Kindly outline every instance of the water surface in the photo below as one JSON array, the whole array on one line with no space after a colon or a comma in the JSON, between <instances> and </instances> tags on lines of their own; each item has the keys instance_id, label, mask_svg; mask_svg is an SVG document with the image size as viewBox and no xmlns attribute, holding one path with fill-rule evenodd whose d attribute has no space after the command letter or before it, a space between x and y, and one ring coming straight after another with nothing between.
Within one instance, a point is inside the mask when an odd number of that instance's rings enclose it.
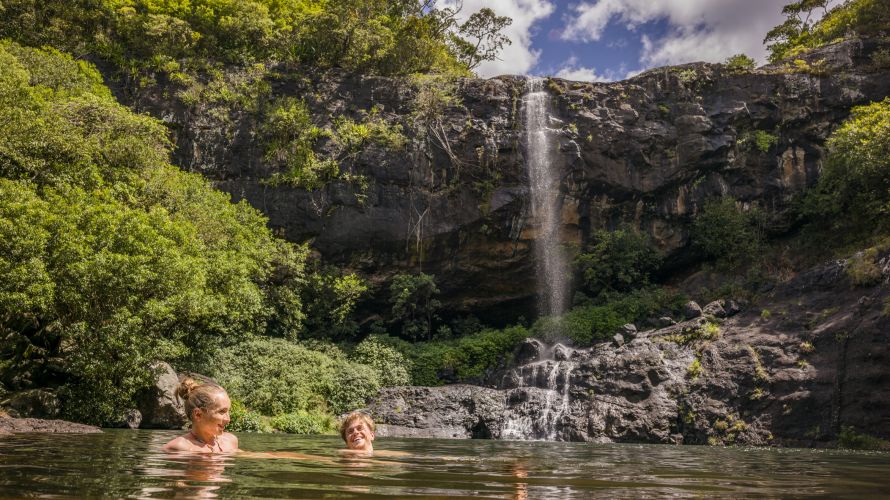
<instances>
[{"instance_id":1,"label":"water surface","mask_svg":"<svg viewBox=\"0 0 890 500\"><path fill-rule=\"evenodd\" d=\"M160 447L177 432L111 430L95 435L17 435L0 437L0 498L29 496L72 497L100 496L158 498L252 498L371 498L419 496L430 498L639 498L643 497L702 498L824 497L837 498L880 498L890 493L890 453L831 450L768 449L686 446L459 440L377 439L375 448L407 452L407 456L368 459L344 458L335 452L342 445L336 436L304 437L300 436L239 434L242 450L292 452L318 455L312 460L234 456L191 457L173 456L160 452Z\"/></svg>"}]
</instances>

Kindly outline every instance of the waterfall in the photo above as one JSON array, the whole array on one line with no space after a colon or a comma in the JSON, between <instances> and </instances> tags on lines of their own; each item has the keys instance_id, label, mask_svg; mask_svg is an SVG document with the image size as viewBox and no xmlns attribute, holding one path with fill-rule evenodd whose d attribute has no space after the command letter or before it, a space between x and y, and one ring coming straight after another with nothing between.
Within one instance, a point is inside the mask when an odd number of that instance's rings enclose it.
<instances>
[{"instance_id":1,"label":"waterfall","mask_svg":"<svg viewBox=\"0 0 890 500\"><path fill-rule=\"evenodd\" d=\"M548 127L550 96L544 89L544 79L533 77L528 79L528 91L522 102L522 112L525 124L526 144L526 163L528 168L531 204L531 212L537 232L534 244L539 294L539 313L543 315L558 315L566 311L568 290L564 252L560 245L561 205L559 197L560 191L560 177L553 167L553 130Z\"/></svg>"},{"instance_id":2,"label":"waterfall","mask_svg":"<svg viewBox=\"0 0 890 500\"><path fill-rule=\"evenodd\" d=\"M566 439L558 434L561 427L565 429L564 417L571 415L571 402L570 393L572 372L577 364L565 355L554 357L553 352L560 350L564 353L573 351L557 343L553 348L543 353L544 358L516 368L507 376L509 386L516 386L507 393L508 407L501 433L501 439L518 440L549 440Z\"/></svg>"}]
</instances>

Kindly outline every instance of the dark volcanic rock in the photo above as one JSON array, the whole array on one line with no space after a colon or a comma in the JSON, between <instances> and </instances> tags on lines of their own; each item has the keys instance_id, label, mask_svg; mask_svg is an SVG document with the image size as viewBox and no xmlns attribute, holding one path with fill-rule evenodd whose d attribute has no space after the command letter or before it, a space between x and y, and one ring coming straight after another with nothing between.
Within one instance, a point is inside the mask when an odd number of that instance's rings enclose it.
<instances>
[{"instance_id":1,"label":"dark volcanic rock","mask_svg":"<svg viewBox=\"0 0 890 500\"><path fill-rule=\"evenodd\" d=\"M423 387L399 387L382 389L380 397L367 409L378 422L378 435L385 436L447 438L499 438L505 406L503 395L493 389L462 385L453 385L431 388Z\"/></svg>"},{"instance_id":2,"label":"dark volcanic rock","mask_svg":"<svg viewBox=\"0 0 890 500\"><path fill-rule=\"evenodd\" d=\"M61 409L61 403L57 395L52 390L46 389L30 389L12 394L3 404L12 417L31 418L47 418L51 419L59 416Z\"/></svg>"},{"instance_id":3,"label":"dark volcanic rock","mask_svg":"<svg viewBox=\"0 0 890 500\"><path fill-rule=\"evenodd\" d=\"M145 428L168 429L180 429L187 421L183 403L176 397L175 392L180 382L180 378L172 367L168 363L161 362L153 364L152 369L156 374L156 383L139 396L139 411L141 418L137 425ZM129 426L133 420L128 420Z\"/></svg>"},{"instance_id":4,"label":"dark volcanic rock","mask_svg":"<svg viewBox=\"0 0 890 500\"><path fill-rule=\"evenodd\" d=\"M366 179L366 188L351 182L335 182L314 192L262 183L279 168L263 159L262 112L228 111L209 105L186 106L172 98L177 92L161 85L134 90L123 98L139 110L164 118L176 135L175 163L211 178L218 187L266 212L273 227L292 241L309 241L330 262L362 273L374 287L384 284L393 273L420 270L435 275L442 293L444 309L456 314L473 312L485 319L508 319L532 309L536 280L531 245L538 231L529 209L521 104L526 84L524 78L465 79L458 83L456 103L437 117L435 134L411 118L415 90L406 80L358 76L335 71L297 75L282 69L272 84L272 100L292 95L306 100L321 127L340 116L360 119L361 113L377 106L383 119L403 127L411 145L404 151L391 151L372 144L340 167ZM548 84L559 142L551 167L559 170L563 239L584 246L594 230L629 224L648 233L666 254L667 266L682 266L690 257L687 248L690 220L707 199L725 195L770 211L774 234L790 224L782 216L791 197L816 181L824 158L824 141L854 105L880 100L890 94L889 71L872 66L870 56L888 43L877 40L845 40L802 57L827 61L825 74L814 75L773 67L738 74L720 65L699 64L653 69L624 82L585 83L551 79ZM757 130L775 135L777 142L765 152L753 147L751 137ZM323 156L331 152L330 141L320 141L317 150Z\"/></svg>"},{"instance_id":5,"label":"dark volcanic rock","mask_svg":"<svg viewBox=\"0 0 890 500\"><path fill-rule=\"evenodd\" d=\"M97 427L60 420L47 420L31 418L14 418L0 417L0 435L4 434L21 433L98 433L103 431Z\"/></svg>"},{"instance_id":6,"label":"dark volcanic rock","mask_svg":"<svg viewBox=\"0 0 890 500\"><path fill-rule=\"evenodd\" d=\"M437 432L427 426L440 427L452 436L609 442L614 441L670 443L824 446L833 444L844 427L890 440L890 372L890 315L883 309L890 299L890 288L885 283L865 288L853 286L845 272L846 261L836 261L802 273L778 287L759 304L773 312L766 320L757 306L724 319L696 318L657 330L642 332L625 344L603 343L587 349L576 349L559 360L534 358L504 374L498 390L469 386L383 390L372 406L376 418L398 424L389 435L424 435ZM713 337L705 328L711 320L719 322L719 336ZM487 432L476 434L472 429L483 421ZM489 402L485 405L473 405L476 395Z\"/></svg>"}]
</instances>

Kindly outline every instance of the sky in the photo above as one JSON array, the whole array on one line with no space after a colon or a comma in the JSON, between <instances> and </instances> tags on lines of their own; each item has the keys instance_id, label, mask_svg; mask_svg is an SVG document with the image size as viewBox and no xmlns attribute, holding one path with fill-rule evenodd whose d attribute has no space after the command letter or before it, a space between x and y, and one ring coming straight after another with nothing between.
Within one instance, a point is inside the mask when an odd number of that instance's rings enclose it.
<instances>
[{"instance_id":1,"label":"sky","mask_svg":"<svg viewBox=\"0 0 890 500\"><path fill-rule=\"evenodd\" d=\"M484 62L476 71L482 78L506 74L552 76L581 81L613 81L628 78L649 68L700 61L722 62L732 55L744 53L763 65L768 52L762 42L766 32L785 20L780 10L791 0L462 0L439 0L440 7L463 3L460 16L466 17L483 7L492 8L498 15L512 17L513 23L505 31L513 43L504 49L499 60Z\"/></svg>"}]
</instances>

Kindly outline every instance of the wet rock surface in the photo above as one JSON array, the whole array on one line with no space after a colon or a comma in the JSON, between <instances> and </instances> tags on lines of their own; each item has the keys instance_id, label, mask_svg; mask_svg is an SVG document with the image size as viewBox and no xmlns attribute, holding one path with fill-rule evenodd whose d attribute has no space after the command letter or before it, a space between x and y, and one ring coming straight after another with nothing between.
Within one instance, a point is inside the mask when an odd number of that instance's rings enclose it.
<instances>
[{"instance_id":1,"label":"wet rock surface","mask_svg":"<svg viewBox=\"0 0 890 500\"><path fill-rule=\"evenodd\" d=\"M849 427L887 440L890 436L890 372L886 369L890 354L890 316L881 309L890 296L886 283L871 287L855 287L845 272L846 261L835 261L815 268L775 287L759 304L737 312L739 305L706 308L725 316L703 316L658 329L643 331L620 345L610 342L583 349L554 346L540 347L540 342L529 340L523 346L536 345L537 358L520 357L523 362L490 382L498 388L465 385L428 388L406 387L384 389L370 407L376 420L393 425L388 436L426 435L440 437L563 440L567 441L822 446L833 444L843 428ZM772 314L762 314L767 306Z\"/></svg>"},{"instance_id":2,"label":"wet rock surface","mask_svg":"<svg viewBox=\"0 0 890 500\"><path fill-rule=\"evenodd\" d=\"M0 417L0 435L6 434L21 433L97 433L102 431L97 427L60 420L48 420L32 418L18 418Z\"/></svg>"}]
</instances>

